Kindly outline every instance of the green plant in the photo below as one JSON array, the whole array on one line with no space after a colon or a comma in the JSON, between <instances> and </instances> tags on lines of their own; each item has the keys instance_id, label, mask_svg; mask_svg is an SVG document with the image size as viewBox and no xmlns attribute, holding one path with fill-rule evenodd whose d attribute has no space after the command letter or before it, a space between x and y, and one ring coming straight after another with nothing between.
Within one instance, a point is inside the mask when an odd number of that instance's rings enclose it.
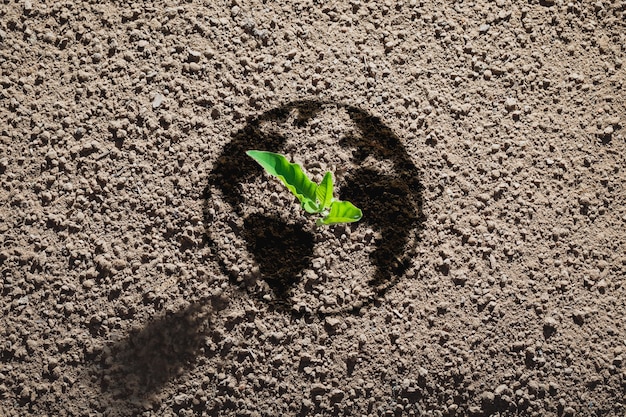
<instances>
[{"instance_id":1,"label":"green plant","mask_svg":"<svg viewBox=\"0 0 626 417\"><path fill-rule=\"evenodd\" d=\"M331 224L355 222L362 218L362 211L348 201L341 201L333 199L333 182L331 173L327 171L319 185L309 179L298 164L290 163L283 155L266 151L250 150L245 153L252 158L270 174L280 179L284 184L297 198L306 212L311 213L320 213L323 217L315 221L318 226Z\"/></svg>"}]
</instances>

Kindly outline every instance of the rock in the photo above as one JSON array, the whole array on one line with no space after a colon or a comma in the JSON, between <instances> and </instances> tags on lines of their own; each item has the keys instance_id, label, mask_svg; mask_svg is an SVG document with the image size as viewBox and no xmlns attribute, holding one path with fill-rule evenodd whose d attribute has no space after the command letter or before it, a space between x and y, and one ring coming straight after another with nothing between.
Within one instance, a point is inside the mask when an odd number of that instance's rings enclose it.
<instances>
[{"instance_id":1,"label":"rock","mask_svg":"<svg viewBox=\"0 0 626 417\"><path fill-rule=\"evenodd\" d=\"M172 114L169 113L163 114L159 121L166 127L167 127L172 124L173 120L173 118Z\"/></svg>"},{"instance_id":2,"label":"rock","mask_svg":"<svg viewBox=\"0 0 626 417\"><path fill-rule=\"evenodd\" d=\"M99 270L105 273L111 271L112 267L112 266L111 262L106 259L103 255L98 255L94 260L95 263Z\"/></svg>"},{"instance_id":3,"label":"rock","mask_svg":"<svg viewBox=\"0 0 626 417\"><path fill-rule=\"evenodd\" d=\"M189 50L188 57L188 61L197 63L200 62L202 54L198 51L193 50Z\"/></svg>"},{"instance_id":4,"label":"rock","mask_svg":"<svg viewBox=\"0 0 626 417\"><path fill-rule=\"evenodd\" d=\"M495 395L493 392L489 391L486 391L482 393L481 397L481 401L486 404L491 404L493 403L495 399Z\"/></svg>"},{"instance_id":5,"label":"rock","mask_svg":"<svg viewBox=\"0 0 626 417\"><path fill-rule=\"evenodd\" d=\"M496 388L494 392L496 396L500 397L501 396L509 391L509 387L505 384L502 384L497 387Z\"/></svg>"},{"instance_id":6,"label":"rock","mask_svg":"<svg viewBox=\"0 0 626 417\"><path fill-rule=\"evenodd\" d=\"M543 323L544 327L545 328L551 330L556 330L558 323L556 319L553 317L549 316L545 318Z\"/></svg>"},{"instance_id":7,"label":"rock","mask_svg":"<svg viewBox=\"0 0 626 417\"><path fill-rule=\"evenodd\" d=\"M161 93L157 93L154 98L152 102L152 107L153 109L157 109L162 103L164 99L164 97Z\"/></svg>"},{"instance_id":8,"label":"rock","mask_svg":"<svg viewBox=\"0 0 626 417\"><path fill-rule=\"evenodd\" d=\"M46 155L46 159L51 160L49 161L56 160L58 156L57 151L52 148L50 148Z\"/></svg>"},{"instance_id":9,"label":"rock","mask_svg":"<svg viewBox=\"0 0 626 417\"><path fill-rule=\"evenodd\" d=\"M340 319L333 317L326 317L325 322L325 324L329 327L333 329L337 328L341 321Z\"/></svg>"},{"instance_id":10,"label":"rock","mask_svg":"<svg viewBox=\"0 0 626 417\"><path fill-rule=\"evenodd\" d=\"M580 310L574 310L572 313L572 317L575 323L579 325L585 324L584 323L585 319L585 315L584 311Z\"/></svg>"},{"instance_id":11,"label":"rock","mask_svg":"<svg viewBox=\"0 0 626 417\"><path fill-rule=\"evenodd\" d=\"M43 36L42 40L43 39L46 43L54 44L57 40L57 38L53 31L47 31Z\"/></svg>"},{"instance_id":12,"label":"rock","mask_svg":"<svg viewBox=\"0 0 626 417\"><path fill-rule=\"evenodd\" d=\"M80 82L84 82L88 81L91 77L91 74L88 72L83 70L79 70L77 74L77 78Z\"/></svg>"},{"instance_id":13,"label":"rock","mask_svg":"<svg viewBox=\"0 0 626 417\"><path fill-rule=\"evenodd\" d=\"M505 104L505 109L510 112L511 111L515 110L517 107L517 100L514 98L510 97L506 99Z\"/></svg>"}]
</instances>

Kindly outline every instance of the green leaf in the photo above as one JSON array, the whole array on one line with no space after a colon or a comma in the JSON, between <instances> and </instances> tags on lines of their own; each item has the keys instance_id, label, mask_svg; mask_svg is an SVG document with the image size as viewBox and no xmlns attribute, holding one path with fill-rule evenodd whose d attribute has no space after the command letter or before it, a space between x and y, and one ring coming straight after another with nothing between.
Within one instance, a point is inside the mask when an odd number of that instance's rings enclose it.
<instances>
[{"instance_id":1,"label":"green leaf","mask_svg":"<svg viewBox=\"0 0 626 417\"><path fill-rule=\"evenodd\" d=\"M355 222L362 218L362 211L350 202L346 201L333 201L330 207L330 211L323 219L319 219L316 223L318 225L324 225Z\"/></svg>"},{"instance_id":2,"label":"green leaf","mask_svg":"<svg viewBox=\"0 0 626 417\"><path fill-rule=\"evenodd\" d=\"M270 174L280 179L285 185L298 199L305 210L310 213L317 213L323 209L318 205L316 191L319 186L309 179L298 164L291 163L282 155L266 151L250 150L245 153L252 158Z\"/></svg>"},{"instance_id":3,"label":"green leaf","mask_svg":"<svg viewBox=\"0 0 626 417\"><path fill-rule=\"evenodd\" d=\"M325 176L317 188L316 193L317 199L319 203L321 209L328 209L331 205L333 198L333 181L331 172L326 172Z\"/></svg>"},{"instance_id":4,"label":"green leaf","mask_svg":"<svg viewBox=\"0 0 626 417\"><path fill-rule=\"evenodd\" d=\"M321 207L319 206L317 202L314 201L309 199L305 199L303 202L301 199L302 206L306 212L311 213L318 213L322 211Z\"/></svg>"},{"instance_id":5,"label":"green leaf","mask_svg":"<svg viewBox=\"0 0 626 417\"><path fill-rule=\"evenodd\" d=\"M282 155L266 151L250 150L245 153L252 158L270 174L280 179L298 199L305 210L309 213L321 213L326 216L316 222L317 226L334 224L355 222L362 218L362 211L351 203L347 201L334 201L333 196L333 181L331 172L327 172L319 186L309 179L298 164L291 163Z\"/></svg>"}]
</instances>

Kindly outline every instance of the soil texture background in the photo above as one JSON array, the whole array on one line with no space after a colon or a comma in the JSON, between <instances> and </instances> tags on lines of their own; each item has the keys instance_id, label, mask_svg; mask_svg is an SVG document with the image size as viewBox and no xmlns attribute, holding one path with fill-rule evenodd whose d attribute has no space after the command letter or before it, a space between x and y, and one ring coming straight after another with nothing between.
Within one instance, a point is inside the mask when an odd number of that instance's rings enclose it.
<instances>
[{"instance_id":1,"label":"soil texture background","mask_svg":"<svg viewBox=\"0 0 626 417\"><path fill-rule=\"evenodd\" d=\"M0 416L40 416L623 416L626 412L626 16L624 1L372 1L213 1L145 2L4 0L0 6ZM337 197L354 202L365 214L359 223L318 228L287 191L244 155L248 148L284 152L318 182L327 170L334 174Z\"/></svg>"}]
</instances>

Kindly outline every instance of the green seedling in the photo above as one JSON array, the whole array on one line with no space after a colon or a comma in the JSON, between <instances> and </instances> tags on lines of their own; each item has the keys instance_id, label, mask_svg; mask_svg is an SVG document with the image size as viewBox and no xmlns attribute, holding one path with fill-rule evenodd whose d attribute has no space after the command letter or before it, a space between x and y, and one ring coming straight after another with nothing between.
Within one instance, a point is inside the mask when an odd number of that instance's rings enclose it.
<instances>
[{"instance_id":1,"label":"green seedling","mask_svg":"<svg viewBox=\"0 0 626 417\"><path fill-rule=\"evenodd\" d=\"M327 171L319 185L309 179L298 164L290 163L283 155L266 151L250 150L245 153L252 158L270 174L280 179L283 183L297 198L306 212L314 214L318 213L324 216L316 221L316 226L356 222L362 218L362 211L348 201L341 201L333 199L333 182L331 173Z\"/></svg>"}]
</instances>

